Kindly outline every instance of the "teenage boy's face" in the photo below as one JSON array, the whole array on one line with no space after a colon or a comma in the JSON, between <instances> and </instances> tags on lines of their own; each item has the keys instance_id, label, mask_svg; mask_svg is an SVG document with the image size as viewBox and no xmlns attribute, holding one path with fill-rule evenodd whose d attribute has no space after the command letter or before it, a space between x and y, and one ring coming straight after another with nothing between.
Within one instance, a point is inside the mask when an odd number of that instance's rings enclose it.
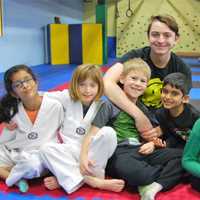
<instances>
[{"instance_id":1,"label":"teenage boy's face","mask_svg":"<svg viewBox=\"0 0 200 200\"><path fill-rule=\"evenodd\" d=\"M178 108L178 107L183 105L184 102L185 104L188 99L186 98L189 96L183 95L183 94L181 90L171 86L171 85L168 84L164 86L162 90L161 96L161 100L164 108L169 109Z\"/></svg>"},{"instance_id":2,"label":"teenage boy's face","mask_svg":"<svg viewBox=\"0 0 200 200\"><path fill-rule=\"evenodd\" d=\"M178 38L174 32L164 23L161 22L157 20L154 20L152 24L150 29L149 36L149 41L152 53L156 54L157 55L165 55L169 54L171 49L174 47L177 42Z\"/></svg>"},{"instance_id":3,"label":"teenage boy's face","mask_svg":"<svg viewBox=\"0 0 200 200\"><path fill-rule=\"evenodd\" d=\"M143 94L145 89L146 89L148 80L144 73L140 71L131 71L126 75L121 77L120 81L123 85L123 89L126 94L129 98L131 100L135 102L137 101L137 98Z\"/></svg>"}]
</instances>

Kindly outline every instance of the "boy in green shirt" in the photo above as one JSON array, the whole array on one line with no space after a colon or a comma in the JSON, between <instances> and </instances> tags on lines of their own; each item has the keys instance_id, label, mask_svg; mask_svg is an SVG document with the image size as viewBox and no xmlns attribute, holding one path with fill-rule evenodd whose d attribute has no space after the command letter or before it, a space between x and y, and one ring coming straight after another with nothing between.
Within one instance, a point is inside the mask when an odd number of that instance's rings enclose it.
<instances>
[{"instance_id":1,"label":"boy in green shirt","mask_svg":"<svg viewBox=\"0 0 200 200\"><path fill-rule=\"evenodd\" d=\"M167 148L159 149L155 149L155 143L157 142L164 147L166 143L163 143L158 139L146 142L141 141L139 133L135 125L134 119L129 115L110 102L105 102L100 109L92 123L92 127L88 135L88 138L83 142L80 166L81 172L85 175L92 173L92 162L88 158L87 152L93 135L96 135L99 130L105 126L111 126L116 132L118 141L118 145L115 152L109 161L107 167L108 175L117 178L123 179L127 185L131 187L140 186L139 191L141 196L141 200L154 200L156 195L160 191L169 189L178 183L182 174L181 160L182 152L180 149L173 149ZM128 98L145 112L144 106L138 98L142 95L147 86L147 84L151 74L149 66L140 58L135 58L124 63L124 70L120 80L123 90Z\"/></svg>"}]
</instances>

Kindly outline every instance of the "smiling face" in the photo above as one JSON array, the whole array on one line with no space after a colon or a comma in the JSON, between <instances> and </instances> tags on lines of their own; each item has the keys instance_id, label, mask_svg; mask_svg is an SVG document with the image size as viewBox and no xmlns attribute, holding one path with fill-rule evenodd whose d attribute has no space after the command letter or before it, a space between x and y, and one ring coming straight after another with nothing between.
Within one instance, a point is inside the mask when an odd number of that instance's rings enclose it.
<instances>
[{"instance_id":1,"label":"smiling face","mask_svg":"<svg viewBox=\"0 0 200 200\"><path fill-rule=\"evenodd\" d=\"M28 72L24 70L20 70L12 75L11 80L12 80L12 84L13 96L14 96L21 99L22 102L28 101L35 97L38 93L37 94L38 88L37 82L33 79L33 77Z\"/></svg>"},{"instance_id":2,"label":"smiling face","mask_svg":"<svg viewBox=\"0 0 200 200\"><path fill-rule=\"evenodd\" d=\"M145 88L146 90L148 80L147 77L143 71L136 70L132 70L127 74L121 77L120 81L123 85L123 89L128 98L132 101L136 103L137 100L139 96L141 96L144 92Z\"/></svg>"},{"instance_id":3,"label":"smiling face","mask_svg":"<svg viewBox=\"0 0 200 200\"><path fill-rule=\"evenodd\" d=\"M85 105L90 105L95 99L98 93L99 87L98 88L98 83L89 78L85 79L87 80L82 81L79 83L78 84L78 90L80 98L80 101Z\"/></svg>"},{"instance_id":4,"label":"smiling face","mask_svg":"<svg viewBox=\"0 0 200 200\"><path fill-rule=\"evenodd\" d=\"M151 25L150 29L149 30L149 34L148 36L151 49L151 53L155 55L166 55L170 54L171 49L176 45L178 38L178 37L175 32L170 29L167 25L167 24L161 22L157 20L154 20Z\"/></svg>"},{"instance_id":5,"label":"smiling face","mask_svg":"<svg viewBox=\"0 0 200 200\"><path fill-rule=\"evenodd\" d=\"M161 95L161 100L164 108L168 109L169 110L174 112L179 113L184 109L184 103L188 103L189 99L189 96L187 95L183 95L182 91L181 90L176 88L177 87L173 87L169 84L167 84L163 87Z\"/></svg>"}]
</instances>

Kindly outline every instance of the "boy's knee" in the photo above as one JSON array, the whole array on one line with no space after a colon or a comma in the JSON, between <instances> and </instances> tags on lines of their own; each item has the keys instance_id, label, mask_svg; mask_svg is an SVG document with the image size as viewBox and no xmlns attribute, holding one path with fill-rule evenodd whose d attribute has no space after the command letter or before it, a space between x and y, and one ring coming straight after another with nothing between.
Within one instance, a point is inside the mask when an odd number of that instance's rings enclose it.
<instances>
[{"instance_id":1,"label":"boy's knee","mask_svg":"<svg viewBox=\"0 0 200 200\"><path fill-rule=\"evenodd\" d=\"M128 185L133 187L137 186L146 185L150 184L155 181L155 177L154 177L149 174L147 174L143 172L139 171L134 171L136 172L131 172L131 173L125 176L127 180L128 181L126 181ZM125 180L124 177L121 177L121 178Z\"/></svg>"}]
</instances>

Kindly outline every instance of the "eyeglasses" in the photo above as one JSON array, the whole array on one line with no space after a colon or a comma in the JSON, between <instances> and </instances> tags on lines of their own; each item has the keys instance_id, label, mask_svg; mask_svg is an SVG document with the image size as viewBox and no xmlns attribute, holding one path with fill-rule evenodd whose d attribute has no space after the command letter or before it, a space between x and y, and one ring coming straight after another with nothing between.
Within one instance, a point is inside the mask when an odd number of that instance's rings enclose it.
<instances>
[{"instance_id":1,"label":"eyeglasses","mask_svg":"<svg viewBox=\"0 0 200 200\"><path fill-rule=\"evenodd\" d=\"M17 81L12 83L12 85L13 89L17 89L15 88L19 89L23 88L24 84L27 83L25 84L30 84L31 82L32 80L33 82L33 78L28 78L23 80L19 80Z\"/></svg>"}]
</instances>

